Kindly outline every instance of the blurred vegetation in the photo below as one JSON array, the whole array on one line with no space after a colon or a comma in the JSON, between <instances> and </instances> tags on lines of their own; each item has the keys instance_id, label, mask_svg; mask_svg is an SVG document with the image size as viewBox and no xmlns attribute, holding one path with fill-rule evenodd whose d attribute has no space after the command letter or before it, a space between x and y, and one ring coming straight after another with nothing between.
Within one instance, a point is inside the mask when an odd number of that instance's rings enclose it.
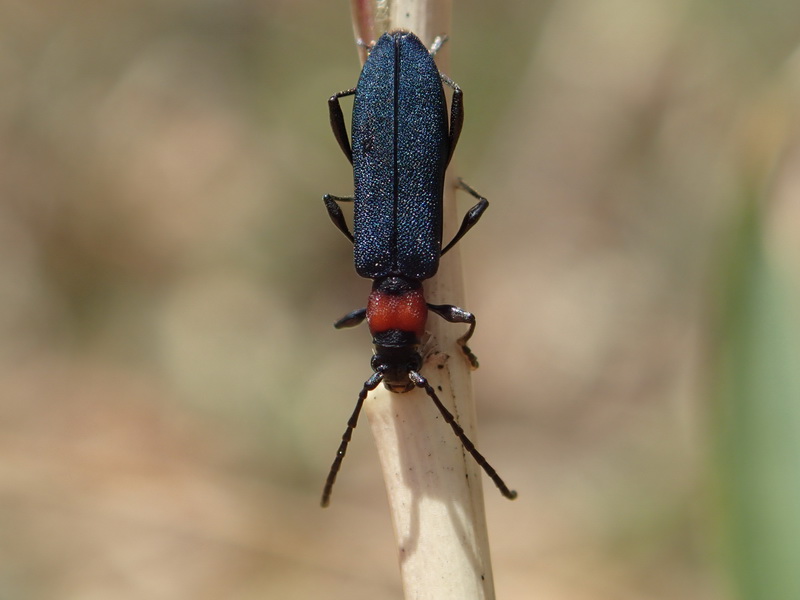
<instances>
[{"instance_id":1,"label":"blurred vegetation","mask_svg":"<svg viewBox=\"0 0 800 600\"><path fill-rule=\"evenodd\" d=\"M353 274L349 246L328 221L320 196L349 193L352 175L329 130L326 98L355 84L359 68L346 3L276 2L60 2L8 0L0 5L0 464L0 598L399 598L400 590L379 469L368 434L357 431L330 510L318 509L318 494L356 394L369 372L367 331L334 332L332 321L364 303L369 284ZM455 2L451 74L465 91L466 121L454 168L493 205L463 244L469 304L480 320L473 347L482 361L475 378L483 451L521 494L512 506L486 488L498 598L776 600L800 598L796 560L800 535L798 318L800 157L797 114L800 73L800 4L783 0L491 3Z\"/></svg>"}]
</instances>

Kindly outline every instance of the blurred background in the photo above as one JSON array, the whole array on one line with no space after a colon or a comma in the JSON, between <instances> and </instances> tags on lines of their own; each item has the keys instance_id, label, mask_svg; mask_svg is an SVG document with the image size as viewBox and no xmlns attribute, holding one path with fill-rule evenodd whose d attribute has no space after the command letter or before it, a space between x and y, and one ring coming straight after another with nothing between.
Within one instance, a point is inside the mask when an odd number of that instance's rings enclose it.
<instances>
[{"instance_id":1,"label":"blurred background","mask_svg":"<svg viewBox=\"0 0 800 600\"><path fill-rule=\"evenodd\" d=\"M0 597L18 599L400 598L402 594L382 480L368 426L357 430L329 510L319 509L319 493L357 392L370 371L367 329L336 332L331 322L364 303L370 283L354 275L350 247L326 216L321 195L351 193L352 174L329 129L326 98L355 84L359 70L347 3L264 1L3 1L0 10ZM456 171L492 201L491 210L463 243L468 303L480 322L472 345L482 362L474 378L481 427L479 446L521 497L510 505L488 484L485 489L498 598L558 600L800 598L796 565L800 550L800 382L795 287L800 277L800 146L796 119L800 78L800 4L786 0L640 0L505 2L462 1L455 4L450 74L465 90L466 124L456 157Z\"/></svg>"}]
</instances>

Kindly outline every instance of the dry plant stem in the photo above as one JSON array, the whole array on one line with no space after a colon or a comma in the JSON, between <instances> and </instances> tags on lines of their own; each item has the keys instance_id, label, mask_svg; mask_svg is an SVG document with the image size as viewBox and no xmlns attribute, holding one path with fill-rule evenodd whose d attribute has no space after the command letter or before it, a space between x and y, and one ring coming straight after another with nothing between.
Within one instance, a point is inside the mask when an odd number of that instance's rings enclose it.
<instances>
[{"instance_id":1,"label":"dry plant stem","mask_svg":"<svg viewBox=\"0 0 800 600\"><path fill-rule=\"evenodd\" d=\"M393 394L381 386L368 396L364 407L376 442L385 480L397 542L405 597L417 599L494 599L494 592L482 489L482 472L445 422L429 397L420 388L406 394ZM477 444L469 365L455 341L465 330L431 313L428 323L429 340L426 345L426 358L422 373L471 439ZM414 31L429 48L436 36L450 33L450 1L395 0L365 7L360 0L353 0L354 10L371 10L370 15L354 13L355 34L364 41L377 39L384 30L403 29ZM463 285L459 252L457 244L442 260L437 276L424 284L429 303L464 305ZM444 242L449 241L461 219L455 207L452 164L445 187ZM440 70L447 73L448 44L435 56ZM364 23L372 23L376 30L368 33L363 30ZM374 17L388 14L388 19Z\"/></svg>"}]
</instances>

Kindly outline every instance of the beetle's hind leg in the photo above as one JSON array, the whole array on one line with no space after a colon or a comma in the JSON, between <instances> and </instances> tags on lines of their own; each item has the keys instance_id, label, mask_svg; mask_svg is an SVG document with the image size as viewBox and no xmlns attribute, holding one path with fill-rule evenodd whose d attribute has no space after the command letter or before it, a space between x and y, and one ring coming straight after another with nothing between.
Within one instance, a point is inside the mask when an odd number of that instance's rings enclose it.
<instances>
[{"instance_id":1,"label":"beetle's hind leg","mask_svg":"<svg viewBox=\"0 0 800 600\"><path fill-rule=\"evenodd\" d=\"M370 42L366 42L361 38L356 39L356 45L360 48L364 49L368 54L371 52L375 44L375 41Z\"/></svg>"},{"instance_id":2,"label":"beetle's hind leg","mask_svg":"<svg viewBox=\"0 0 800 600\"><path fill-rule=\"evenodd\" d=\"M450 163L462 131L464 118L463 99L463 93L460 87L451 79L445 74L440 72L439 74L442 82L450 87L453 91L450 112L449 139L449 151L446 164Z\"/></svg>"},{"instance_id":3,"label":"beetle's hind leg","mask_svg":"<svg viewBox=\"0 0 800 600\"><path fill-rule=\"evenodd\" d=\"M351 164L353 162L351 145L349 140L339 99L346 96L353 95L356 93L356 87L336 93L328 99L329 109L329 117L332 130L339 145Z\"/></svg>"},{"instance_id":4,"label":"beetle's hind leg","mask_svg":"<svg viewBox=\"0 0 800 600\"><path fill-rule=\"evenodd\" d=\"M436 36L429 50L429 53L433 58L448 40L450 38L445 34Z\"/></svg>"}]
</instances>

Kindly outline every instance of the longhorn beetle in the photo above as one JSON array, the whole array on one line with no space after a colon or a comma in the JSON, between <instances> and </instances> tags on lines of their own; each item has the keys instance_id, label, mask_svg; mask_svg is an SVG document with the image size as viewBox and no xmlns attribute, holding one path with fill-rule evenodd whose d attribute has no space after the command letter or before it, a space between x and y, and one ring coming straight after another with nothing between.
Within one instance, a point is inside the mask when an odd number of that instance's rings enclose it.
<instances>
[{"instance_id":1,"label":"longhorn beetle","mask_svg":"<svg viewBox=\"0 0 800 600\"><path fill-rule=\"evenodd\" d=\"M382 383L392 392L403 393L418 387L424 389L461 442L500 490L509 500L516 497L476 448L420 372L423 362L419 349L429 310L450 322L470 324L467 332L457 342L474 369L478 361L466 344L474 332L476 322L473 314L455 306L428 304L424 298L422 281L436 275L441 255L449 250L478 222L489 202L460 180L458 185L479 201L467 212L454 238L442 249L443 193L445 171L455 148L463 125L463 101L461 88L438 71L432 56L444 40L438 37L431 54L412 32L396 31L384 34L370 50L356 87L333 95L328 102L332 129L337 142L354 167L354 198L325 195L323 199L329 215L336 227L354 244L354 262L358 275L374 280L367 307L350 312L335 323L335 328L352 327L366 319L373 339L372 375L364 384L328 475L322 497L322 507L329 504L331 491L368 392ZM351 146L344 121L339 98L354 95ZM354 201L354 228L351 234L338 202ZM453 89L449 126L442 80Z\"/></svg>"}]
</instances>

